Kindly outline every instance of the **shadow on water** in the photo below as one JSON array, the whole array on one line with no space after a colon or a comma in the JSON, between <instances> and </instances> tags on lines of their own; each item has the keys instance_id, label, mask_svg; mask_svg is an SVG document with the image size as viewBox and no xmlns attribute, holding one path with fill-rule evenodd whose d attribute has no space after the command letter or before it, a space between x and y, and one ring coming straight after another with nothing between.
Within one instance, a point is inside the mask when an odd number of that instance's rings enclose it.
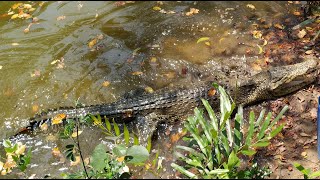
<instances>
[{"instance_id":1,"label":"shadow on water","mask_svg":"<svg viewBox=\"0 0 320 180\"><path fill-rule=\"evenodd\" d=\"M38 2L30 2L37 9L30 14L39 19L38 24L32 24L28 33L23 32L33 20L15 19L10 19L11 16L1 16L0 23L1 44L0 49L0 83L0 106L2 110L0 114L0 137L3 139L15 133L20 128L26 126L29 117L42 110L66 106L74 106L77 100L84 104L95 104L112 102L118 99L128 91L140 88L150 87L156 90L182 80L198 78L201 73L208 75L217 71L228 70L233 76L246 75L254 73L248 67L249 63L259 58L259 54L257 48L258 40L253 38L250 32L253 28L253 24L260 18L273 20L285 16L284 12L297 8L296 6L288 6L286 2L164 2L160 4L156 2L137 2L120 5L114 2L46 2L40 7ZM25 141L35 148L34 153L36 157L28 173L35 174L40 178L49 173L53 177L60 177L60 173L66 171L69 167L69 163L59 163L59 159L54 158L51 153L52 148L56 146L62 148L68 143L57 140L51 140L46 133ZM83 137L82 143L86 153L90 152L95 145L104 138L97 130L91 129ZM164 133L169 127L164 125L160 127L158 144L170 142ZM15 2L0 2L0 12L5 15ZM195 42L202 37L210 37L210 46ZM186 15L190 8L195 8L200 10L198 14ZM160 6L166 13L153 10L154 6ZM246 7L249 3L255 5L255 10ZM95 38L97 41L91 49L89 45ZM109 81L111 85L103 86L104 81ZM171 169L169 161L164 168ZM171 131L178 131L180 125ZM135 71L143 74L133 75Z\"/></svg>"}]
</instances>

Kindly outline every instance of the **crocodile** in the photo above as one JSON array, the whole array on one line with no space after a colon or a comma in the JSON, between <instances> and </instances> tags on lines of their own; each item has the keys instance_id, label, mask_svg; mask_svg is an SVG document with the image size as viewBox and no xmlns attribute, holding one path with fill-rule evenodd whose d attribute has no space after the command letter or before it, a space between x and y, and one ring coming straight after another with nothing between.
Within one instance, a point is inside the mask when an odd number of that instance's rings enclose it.
<instances>
[{"instance_id":1,"label":"crocodile","mask_svg":"<svg viewBox=\"0 0 320 180\"><path fill-rule=\"evenodd\" d=\"M76 118L88 114L105 116L109 118L114 118L116 122L125 122L130 121L138 117L144 117L151 131L154 131L159 122L170 122L182 119L189 115L195 107L202 107L201 98L208 100L211 105L215 108L219 107L219 99L217 94L210 93L213 89L212 83L216 83L225 88L227 93L233 98L237 105L246 106L261 101L274 99L294 92L310 84L315 81L319 74L319 60L314 58L309 59L297 64L278 67L272 67L243 80L223 80L219 78L214 78L187 84L182 84L171 87L167 87L157 90L152 93L145 93L140 95L122 99L112 103L87 106L76 108L60 108L41 113L30 119L30 123L27 127L22 129L18 134L31 132L44 123L51 124L51 120L55 117L62 114L67 118Z\"/></svg>"}]
</instances>

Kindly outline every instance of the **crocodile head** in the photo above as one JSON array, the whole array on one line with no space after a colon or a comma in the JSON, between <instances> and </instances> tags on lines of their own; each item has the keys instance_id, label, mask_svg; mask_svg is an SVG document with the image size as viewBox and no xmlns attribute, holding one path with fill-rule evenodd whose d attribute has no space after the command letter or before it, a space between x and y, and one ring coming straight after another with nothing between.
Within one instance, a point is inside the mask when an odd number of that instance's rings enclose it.
<instances>
[{"instance_id":1,"label":"crocodile head","mask_svg":"<svg viewBox=\"0 0 320 180\"><path fill-rule=\"evenodd\" d=\"M272 69L269 70L271 80L269 90L270 94L274 97L279 97L294 92L315 81L319 74L320 70L319 66L318 65L319 60L314 59L310 59L306 61L304 61L304 62L292 65L280 67L276 67Z\"/></svg>"},{"instance_id":2,"label":"crocodile head","mask_svg":"<svg viewBox=\"0 0 320 180\"><path fill-rule=\"evenodd\" d=\"M246 105L251 104L258 101L280 97L294 92L315 81L319 74L320 70L318 63L319 60L314 59L310 59L301 63L297 63L297 64L279 67L273 67L266 71L263 71L255 75L247 80L241 81L237 84L236 91L232 91L235 96L238 104Z\"/></svg>"}]
</instances>

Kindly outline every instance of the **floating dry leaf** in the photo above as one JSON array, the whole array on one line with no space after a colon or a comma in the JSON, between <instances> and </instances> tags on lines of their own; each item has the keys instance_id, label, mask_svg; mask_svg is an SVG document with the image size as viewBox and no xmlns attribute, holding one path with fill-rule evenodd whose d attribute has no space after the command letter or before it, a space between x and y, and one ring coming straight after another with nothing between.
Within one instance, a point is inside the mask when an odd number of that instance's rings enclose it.
<instances>
[{"instance_id":1,"label":"floating dry leaf","mask_svg":"<svg viewBox=\"0 0 320 180\"><path fill-rule=\"evenodd\" d=\"M74 138L78 136L77 135L79 136L83 131L79 131L77 132L73 132L71 136L72 137Z\"/></svg>"},{"instance_id":2,"label":"floating dry leaf","mask_svg":"<svg viewBox=\"0 0 320 180\"><path fill-rule=\"evenodd\" d=\"M187 131L181 131L181 132L174 134L170 136L171 143L175 143L176 142L182 137L185 135L186 135Z\"/></svg>"},{"instance_id":3,"label":"floating dry leaf","mask_svg":"<svg viewBox=\"0 0 320 180\"><path fill-rule=\"evenodd\" d=\"M197 42L198 43L205 41L208 41L209 39L209 37L202 37L198 39Z\"/></svg>"},{"instance_id":4,"label":"floating dry leaf","mask_svg":"<svg viewBox=\"0 0 320 180\"><path fill-rule=\"evenodd\" d=\"M34 8L30 8L29 11L30 12L34 11L36 9Z\"/></svg>"},{"instance_id":5,"label":"floating dry leaf","mask_svg":"<svg viewBox=\"0 0 320 180\"><path fill-rule=\"evenodd\" d=\"M11 19L15 19L20 15L18 14L13 14L15 15L11 16Z\"/></svg>"},{"instance_id":6,"label":"floating dry leaf","mask_svg":"<svg viewBox=\"0 0 320 180\"><path fill-rule=\"evenodd\" d=\"M155 57L153 57L149 60L153 63L157 62L157 58Z\"/></svg>"},{"instance_id":7,"label":"floating dry leaf","mask_svg":"<svg viewBox=\"0 0 320 180\"><path fill-rule=\"evenodd\" d=\"M302 30L298 32L297 36L301 39L302 38L307 34L305 30L303 28Z\"/></svg>"},{"instance_id":8,"label":"floating dry leaf","mask_svg":"<svg viewBox=\"0 0 320 180\"><path fill-rule=\"evenodd\" d=\"M43 4L46 2L40 2L39 5L40 7L44 5Z\"/></svg>"},{"instance_id":9,"label":"floating dry leaf","mask_svg":"<svg viewBox=\"0 0 320 180\"><path fill-rule=\"evenodd\" d=\"M24 33L28 33L30 30L31 29L28 28L24 29Z\"/></svg>"},{"instance_id":10,"label":"floating dry leaf","mask_svg":"<svg viewBox=\"0 0 320 180\"><path fill-rule=\"evenodd\" d=\"M255 10L256 9L254 5L250 4L247 4L246 7L251 8L249 9Z\"/></svg>"},{"instance_id":11,"label":"floating dry leaf","mask_svg":"<svg viewBox=\"0 0 320 180\"><path fill-rule=\"evenodd\" d=\"M58 16L57 19L57 21L63 20L67 17L63 15L62 16Z\"/></svg>"},{"instance_id":12,"label":"floating dry leaf","mask_svg":"<svg viewBox=\"0 0 320 180\"><path fill-rule=\"evenodd\" d=\"M110 82L108 81L104 81L102 84L102 86L106 87L110 85Z\"/></svg>"},{"instance_id":13,"label":"floating dry leaf","mask_svg":"<svg viewBox=\"0 0 320 180\"><path fill-rule=\"evenodd\" d=\"M156 6L155 7L154 5L153 10L158 11L162 10L161 9L160 7Z\"/></svg>"},{"instance_id":14,"label":"floating dry leaf","mask_svg":"<svg viewBox=\"0 0 320 180\"><path fill-rule=\"evenodd\" d=\"M4 66L0 65L0 69L4 68L2 67Z\"/></svg>"},{"instance_id":15,"label":"floating dry leaf","mask_svg":"<svg viewBox=\"0 0 320 180\"><path fill-rule=\"evenodd\" d=\"M40 76L40 70L35 70L34 73L31 73L31 77L35 77Z\"/></svg>"},{"instance_id":16,"label":"floating dry leaf","mask_svg":"<svg viewBox=\"0 0 320 180\"><path fill-rule=\"evenodd\" d=\"M97 42L97 38L94 38L93 40L88 43L89 48L91 49Z\"/></svg>"},{"instance_id":17,"label":"floating dry leaf","mask_svg":"<svg viewBox=\"0 0 320 180\"><path fill-rule=\"evenodd\" d=\"M20 44L18 43L13 43L10 45L14 46L18 46Z\"/></svg>"},{"instance_id":18,"label":"floating dry leaf","mask_svg":"<svg viewBox=\"0 0 320 180\"><path fill-rule=\"evenodd\" d=\"M189 16L199 13L199 9L194 8L190 8L190 11L186 13L186 16Z\"/></svg>"},{"instance_id":19,"label":"floating dry leaf","mask_svg":"<svg viewBox=\"0 0 320 180\"><path fill-rule=\"evenodd\" d=\"M17 3L13 5L12 4L12 9L15 9L22 5L24 3Z\"/></svg>"},{"instance_id":20,"label":"floating dry leaf","mask_svg":"<svg viewBox=\"0 0 320 180\"><path fill-rule=\"evenodd\" d=\"M32 112L35 112L33 113L38 112L39 108L39 106L37 105L33 105L32 108Z\"/></svg>"},{"instance_id":21,"label":"floating dry leaf","mask_svg":"<svg viewBox=\"0 0 320 180\"><path fill-rule=\"evenodd\" d=\"M131 73L133 75L140 75L144 73L140 71L136 71Z\"/></svg>"},{"instance_id":22,"label":"floating dry leaf","mask_svg":"<svg viewBox=\"0 0 320 180\"><path fill-rule=\"evenodd\" d=\"M147 86L145 89L145 91L149 93L153 93L154 91L151 87Z\"/></svg>"},{"instance_id":23,"label":"floating dry leaf","mask_svg":"<svg viewBox=\"0 0 320 180\"><path fill-rule=\"evenodd\" d=\"M53 126L54 124L58 124L62 123L62 120L66 118L66 114L57 114L57 115L53 117L52 122Z\"/></svg>"}]
</instances>

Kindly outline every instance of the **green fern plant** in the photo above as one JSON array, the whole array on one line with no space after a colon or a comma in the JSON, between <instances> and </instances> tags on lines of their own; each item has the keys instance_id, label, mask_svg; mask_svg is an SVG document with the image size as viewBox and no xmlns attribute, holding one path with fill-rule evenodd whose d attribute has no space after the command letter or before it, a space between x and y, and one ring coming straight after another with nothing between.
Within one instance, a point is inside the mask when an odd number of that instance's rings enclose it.
<instances>
[{"instance_id":1,"label":"green fern plant","mask_svg":"<svg viewBox=\"0 0 320 180\"><path fill-rule=\"evenodd\" d=\"M175 155L186 164L184 167L174 163L171 164L172 167L190 178L230 178L235 177L240 178L244 178L243 174L247 174L237 170L241 163L239 156L252 156L257 152L257 148L269 146L270 140L278 134L282 129L284 125L273 127L288 108L288 106L284 107L276 118L272 122L271 119L272 113L270 111L264 119L265 110L262 110L257 120L256 120L254 112L250 112L249 119L249 126L248 131L244 137L244 132L243 107L240 105L234 119L234 128L231 127L231 115L236 106L235 103L231 103L231 100L223 88L217 84L213 84L220 94L220 119L215 113L207 100L202 99L202 102L208 114L209 119L205 118L202 109L194 108L194 116L188 118L184 125L187 130L191 135L190 142L195 142L190 146L176 146L176 150L181 150L188 153L186 156L178 151L173 152ZM261 173L262 175L254 178L262 178L271 173ZM189 170L191 168L196 169L198 173L194 173Z\"/></svg>"}]
</instances>

